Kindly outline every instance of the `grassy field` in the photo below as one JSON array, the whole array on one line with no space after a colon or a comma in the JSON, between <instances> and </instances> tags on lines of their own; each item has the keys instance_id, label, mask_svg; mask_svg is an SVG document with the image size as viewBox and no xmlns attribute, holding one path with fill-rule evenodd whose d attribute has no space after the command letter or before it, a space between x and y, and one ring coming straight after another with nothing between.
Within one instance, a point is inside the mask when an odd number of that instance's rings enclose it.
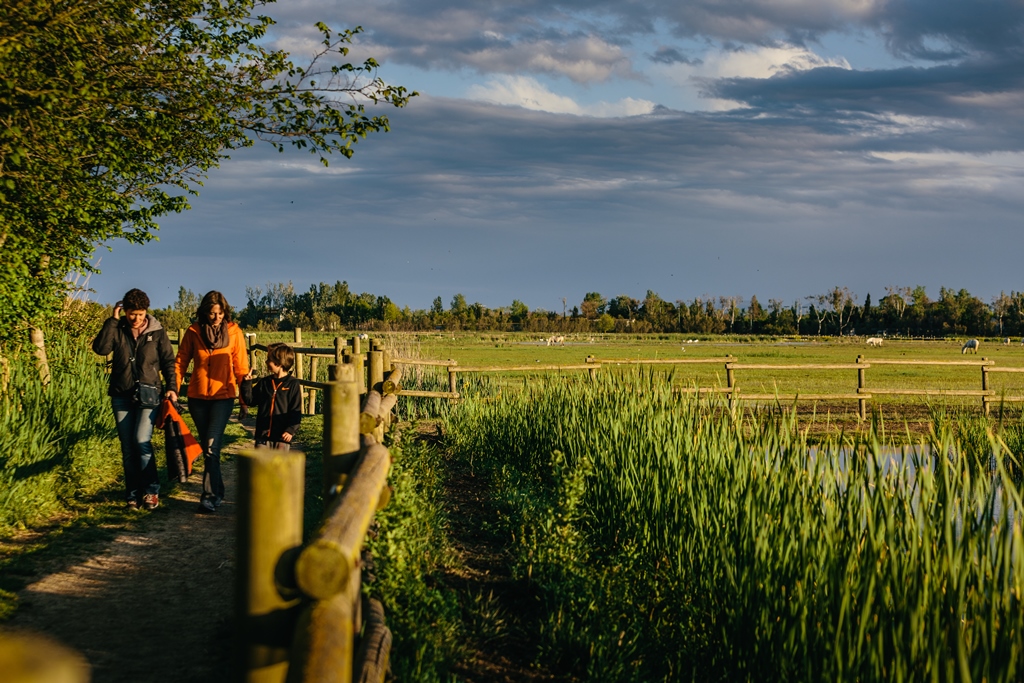
<instances>
[{"instance_id":1,"label":"grassy field","mask_svg":"<svg viewBox=\"0 0 1024 683\"><path fill-rule=\"evenodd\" d=\"M638 366L610 361L648 359L709 359L708 363L644 366L679 389L724 387L727 383L724 361L716 360L731 356L737 363L759 365L853 364L861 355L869 365L872 359L931 361L979 361L985 357L1000 367L1024 368L1024 346L983 343L980 354L961 355L959 340L887 340L882 348L869 348L862 338L782 338L709 337L696 341L688 335L604 335L568 337L564 346L546 346L542 334L514 333L435 333L373 335L400 356L455 361L462 367L584 364L589 355L602 362L600 373L636 373ZM745 402L746 409L789 409L796 394L856 394L859 375L857 369L736 369L734 378L740 394L768 394L780 396L777 407L773 401ZM908 390L981 390L982 372L978 366L903 365L875 365L865 369L865 386L869 389ZM926 431L934 408L979 410L980 397L896 396L878 394L867 403L882 419L918 432ZM518 390L531 381L558 373L550 370L491 373L459 372L459 391L465 395L495 396L502 391ZM856 399L800 401L796 409L801 416L827 417L814 422L824 429L864 430L866 423L857 418L858 404ZM413 369L404 383L407 388L448 390L444 369ZM989 388L999 395L1024 396L1024 373L989 373ZM303 335L303 345L333 346L333 334L307 334ZM415 416L430 416L436 401L422 400L408 402ZM993 414L1016 417L1024 404L1016 402L994 407ZM291 341L291 333L258 334L258 342ZM565 370L560 373L571 377L585 374L586 370ZM320 366L319 379L326 380L326 362Z\"/></svg>"}]
</instances>

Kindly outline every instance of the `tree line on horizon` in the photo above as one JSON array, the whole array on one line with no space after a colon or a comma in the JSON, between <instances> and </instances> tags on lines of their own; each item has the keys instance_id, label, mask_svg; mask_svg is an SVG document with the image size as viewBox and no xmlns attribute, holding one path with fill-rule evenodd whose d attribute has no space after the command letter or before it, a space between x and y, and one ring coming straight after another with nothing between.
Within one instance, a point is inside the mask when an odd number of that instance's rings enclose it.
<instances>
[{"instance_id":1,"label":"tree line on horizon","mask_svg":"<svg viewBox=\"0 0 1024 683\"><path fill-rule=\"evenodd\" d=\"M517 298L508 306L493 308L478 303L469 304L463 294L454 294L447 307L439 295L428 310L400 307L387 296L353 292L346 281L311 285L306 292L297 292L292 283L269 283L263 287L246 287L246 306L234 310L235 319L246 329L285 331L296 328L326 332L348 330L387 331L465 330L472 331L523 331L543 333L674 333L786 335L1013 336L1024 336L1024 292L1002 293L987 303L963 289L940 288L938 299L930 299L924 287L885 287L886 294L874 303L869 293L861 303L850 289L836 286L825 293L807 296L788 303L776 298L763 303L755 295L750 297L702 295L689 300L667 301L650 289L642 300L623 295L608 298L597 292L587 292L582 301L569 307L563 298L563 311L533 310ZM153 312L169 329L184 328L192 321L201 296L181 286L177 302Z\"/></svg>"}]
</instances>

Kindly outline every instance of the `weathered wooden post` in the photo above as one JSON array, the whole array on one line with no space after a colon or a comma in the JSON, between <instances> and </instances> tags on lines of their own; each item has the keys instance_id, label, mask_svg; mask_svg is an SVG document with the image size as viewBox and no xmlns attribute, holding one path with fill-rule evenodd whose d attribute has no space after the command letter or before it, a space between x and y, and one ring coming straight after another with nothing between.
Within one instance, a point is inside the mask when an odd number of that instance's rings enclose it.
<instances>
[{"instance_id":1,"label":"weathered wooden post","mask_svg":"<svg viewBox=\"0 0 1024 683\"><path fill-rule=\"evenodd\" d=\"M177 343L179 348L186 331L186 329L181 328L177 328Z\"/></svg>"},{"instance_id":2,"label":"weathered wooden post","mask_svg":"<svg viewBox=\"0 0 1024 683\"><path fill-rule=\"evenodd\" d=\"M255 365L255 351L254 346L256 343L256 333L245 333L245 336L247 348L248 360L250 369L254 369Z\"/></svg>"},{"instance_id":3,"label":"weathered wooden post","mask_svg":"<svg viewBox=\"0 0 1024 683\"><path fill-rule=\"evenodd\" d=\"M312 415L316 415L316 389L311 387L308 390L309 401L308 410L308 414ZM312 356L310 362L310 381L317 381L318 366L319 356Z\"/></svg>"},{"instance_id":4,"label":"weathered wooden post","mask_svg":"<svg viewBox=\"0 0 1024 683\"><path fill-rule=\"evenodd\" d=\"M303 354L295 352L294 376L299 379L304 379L304 369ZM302 330L299 326L294 329L294 347L299 348L302 344ZM299 405L305 405L305 390L301 387L299 388L301 400Z\"/></svg>"},{"instance_id":5,"label":"weathered wooden post","mask_svg":"<svg viewBox=\"0 0 1024 683\"><path fill-rule=\"evenodd\" d=\"M360 412L359 395L353 375L353 365L331 365L330 387L324 391L323 463L324 509L328 508L329 501L341 489L358 455L360 446L359 429Z\"/></svg>"},{"instance_id":6,"label":"weathered wooden post","mask_svg":"<svg viewBox=\"0 0 1024 683\"><path fill-rule=\"evenodd\" d=\"M34 327L30 329L30 340L34 347L33 353L37 362L40 379L43 385L49 385L51 376L45 349L44 333L41 329Z\"/></svg>"},{"instance_id":7,"label":"weathered wooden post","mask_svg":"<svg viewBox=\"0 0 1024 683\"><path fill-rule=\"evenodd\" d=\"M589 367L588 370L589 379L592 381L596 381L597 371L597 367ZM588 364L592 364L596 363L596 358L592 355L588 355L585 362Z\"/></svg>"},{"instance_id":8,"label":"weathered wooden post","mask_svg":"<svg viewBox=\"0 0 1024 683\"><path fill-rule=\"evenodd\" d=\"M457 384L456 367L452 359L448 359L449 364L447 368L449 377L449 391L454 395L457 391Z\"/></svg>"},{"instance_id":9,"label":"weathered wooden post","mask_svg":"<svg viewBox=\"0 0 1024 683\"><path fill-rule=\"evenodd\" d=\"M858 394L863 394L865 389L866 377L865 368L858 368ZM862 420L866 419L866 398L858 398L859 418ZM864 362L863 355L858 355L856 362L861 365Z\"/></svg>"},{"instance_id":10,"label":"weathered wooden post","mask_svg":"<svg viewBox=\"0 0 1024 683\"><path fill-rule=\"evenodd\" d=\"M727 386L729 399L728 400L728 406L731 413L733 411L735 403L735 385L734 370L731 361L727 361L725 365L726 369Z\"/></svg>"},{"instance_id":11,"label":"weathered wooden post","mask_svg":"<svg viewBox=\"0 0 1024 683\"><path fill-rule=\"evenodd\" d=\"M0 670L6 683L88 683L91 677L89 664L81 654L47 637L33 633L5 630L0 633Z\"/></svg>"},{"instance_id":12,"label":"weathered wooden post","mask_svg":"<svg viewBox=\"0 0 1024 683\"><path fill-rule=\"evenodd\" d=\"M988 366L986 362L987 358L983 357L982 359L983 365L981 366L982 384L982 391L988 392ZM984 415L989 416L990 412L989 398L987 394L982 396L982 406Z\"/></svg>"},{"instance_id":13,"label":"weathered wooden post","mask_svg":"<svg viewBox=\"0 0 1024 683\"><path fill-rule=\"evenodd\" d=\"M299 607L299 596L291 570L302 544L305 455L298 451L283 452L269 449L242 451L238 464L238 555L236 575L236 624L237 654L236 680L248 683L282 683L287 677L289 650Z\"/></svg>"},{"instance_id":14,"label":"weathered wooden post","mask_svg":"<svg viewBox=\"0 0 1024 683\"><path fill-rule=\"evenodd\" d=\"M378 350L371 350L368 355L369 375L368 390L376 392L378 397L381 397L383 393L384 369L383 358L383 353ZM373 431L373 433L378 442L382 442L385 428L381 419L377 424ZM377 415L379 416L379 402Z\"/></svg>"},{"instance_id":15,"label":"weathered wooden post","mask_svg":"<svg viewBox=\"0 0 1024 683\"><path fill-rule=\"evenodd\" d=\"M383 372L386 379L395 368L395 367L392 361L390 352L386 349L381 349L383 361ZM390 411L384 416L384 423L385 429L389 429L391 425L391 413ZM385 393L382 385L382 394Z\"/></svg>"}]
</instances>

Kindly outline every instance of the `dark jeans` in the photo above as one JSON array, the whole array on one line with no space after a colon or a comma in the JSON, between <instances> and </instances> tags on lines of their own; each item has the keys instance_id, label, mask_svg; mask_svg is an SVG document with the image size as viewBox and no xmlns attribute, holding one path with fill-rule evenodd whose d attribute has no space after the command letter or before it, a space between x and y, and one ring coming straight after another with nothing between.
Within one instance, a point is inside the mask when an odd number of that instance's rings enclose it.
<instances>
[{"instance_id":1,"label":"dark jeans","mask_svg":"<svg viewBox=\"0 0 1024 683\"><path fill-rule=\"evenodd\" d=\"M234 407L234 399L224 399L206 400L189 397L188 402L188 409L192 417L198 433L198 440L203 449L204 463L203 490L201 501L208 499L218 503L224 498L225 493L220 464L220 452L224 432Z\"/></svg>"},{"instance_id":2,"label":"dark jeans","mask_svg":"<svg viewBox=\"0 0 1024 683\"><path fill-rule=\"evenodd\" d=\"M121 448L127 501L138 500L143 494L159 494L159 483L156 463L151 440L154 429L154 408L142 408L132 397L112 396L111 401Z\"/></svg>"}]
</instances>

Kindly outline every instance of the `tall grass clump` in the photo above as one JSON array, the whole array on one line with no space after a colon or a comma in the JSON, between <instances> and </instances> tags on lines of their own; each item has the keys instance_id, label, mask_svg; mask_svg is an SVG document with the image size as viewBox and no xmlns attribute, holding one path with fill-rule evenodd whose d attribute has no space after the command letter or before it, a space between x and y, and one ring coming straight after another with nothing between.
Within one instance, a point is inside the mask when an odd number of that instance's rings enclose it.
<instances>
[{"instance_id":1,"label":"tall grass clump","mask_svg":"<svg viewBox=\"0 0 1024 683\"><path fill-rule=\"evenodd\" d=\"M6 390L0 390L0 533L8 533L12 528L23 527L62 512L75 502L117 479L121 468L107 391L107 380L99 361L82 339L56 333L46 340L52 380L48 386L43 385L34 359L24 354L9 358L10 377Z\"/></svg>"},{"instance_id":2,"label":"tall grass clump","mask_svg":"<svg viewBox=\"0 0 1024 683\"><path fill-rule=\"evenodd\" d=\"M492 403L468 399L449 418L447 427L454 454L491 476L517 577L533 584L546 607L539 658L587 680L818 681L1020 681L1024 645L1024 551L1020 523L1021 499L1005 471L1003 441L987 439L993 469L979 469L976 451L965 454L951 429L937 429L929 442L914 450L888 450L876 434L859 444L839 437L812 447L792 416L736 417L723 404L676 393L648 372L576 382L554 381ZM976 449L974 432L966 440Z\"/></svg>"},{"instance_id":3,"label":"tall grass clump","mask_svg":"<svg viewBox=\"0 0 1024 683\"><path fill-rule=\"evenodd\" d=\"M376 514L377 531L367 544L373 555L375 580L366 586L369 593L382 600L394 638L390 664L397 681L452 681L451 671L458 660L464 641L461 608L454 593L442 588L441 579L447 565L453 561L446 533L447 524L443 510L443 469L438 451L420 442L403 442L402 446L392 445L391 449L394 459L389 479L393 494L388 506Z\"/></svg>"}]
</instances>

